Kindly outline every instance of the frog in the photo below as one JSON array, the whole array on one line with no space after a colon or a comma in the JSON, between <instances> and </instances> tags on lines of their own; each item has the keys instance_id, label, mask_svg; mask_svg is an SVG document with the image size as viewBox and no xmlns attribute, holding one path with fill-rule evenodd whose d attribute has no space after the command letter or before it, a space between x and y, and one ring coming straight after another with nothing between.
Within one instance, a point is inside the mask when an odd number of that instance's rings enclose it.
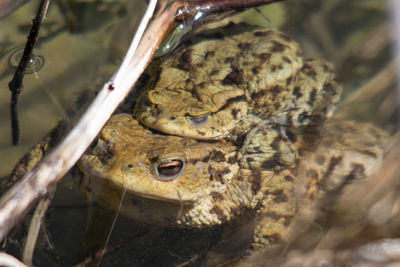
<instances>
[{"instance_id":1,"label":"frog","mask_svg":"<svg viewBox=\"0 0 400 267\"><path fill-rule=\"evenodd\" d=\"M260 28L247 25L230 23L226 26L209 30L200 31L171 54L153 62L147 70L153 78L148 82L139 97L134 108L134 117L146 126L165 133L203 140L213 140L227 138L234 142L254 125L246 122L255 116L265 120L270 120L272 124L297 127L322 121L331 114L340 98L341 90L331 64L321 59L302 59L300 45L284 33L272 28ZM246 124L247 128L240 125ZM243 129L240 133L237 129Z\"/></svg>"},{"instance_id":2,"label":"frog","mask_svg":"<svg viewBox=\"0 0 400 267\"><path fill-rule=\"evenodd\" d=\"M317 204L324 194L339 194L346 185L366 178L379 168L383 158L387 134L371 125L346 121L329 119L319 130L304 134L294 141L300 154L292 165L278 169L264 166L250 167L246 160L242 162L241 148L224 139L203 141L165 134L145 128L129 114L120 114L112 117L102 131L97 142L81 159L78 164L82 171L97 181L99 185L97 191L105 206L118 206L123 215L142 222L179 227L201 228L219 225L234 221L251 212L255 213L256 224L251 245L252 250L264 249L275 250L288 240L294 229L296 214L301 198ZM255 134L270 135L270 142L280 135L266 127ZM121 190L125 196L123 204L119 206ZM271 157L277 151L271 150Z\"/></svg>"}]
</instances>

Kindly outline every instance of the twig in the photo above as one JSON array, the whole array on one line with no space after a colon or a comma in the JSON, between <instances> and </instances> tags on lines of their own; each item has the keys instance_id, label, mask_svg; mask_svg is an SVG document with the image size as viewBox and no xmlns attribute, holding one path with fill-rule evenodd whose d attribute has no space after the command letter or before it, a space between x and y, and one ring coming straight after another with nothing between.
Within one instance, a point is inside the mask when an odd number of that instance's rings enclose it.
<instances>
[{"instance_id":1,"label":"twig","mask_svg":"<svg viewBox=\"0 0 400 267\"><path fill-rule=\"evenodd\" d=\"M51 197L45 198L40 201L36 208L35 212L33 216L30 224L26 243L24 248L23 255L23 262L29 266L32 266L32 262L33 256L34 251L42 220L47 210L48 206L51 202L52 196Z\"/></svg>"},{"instance_id":2,"label":"twig","mask_svg":"<svg viewBox=\"0 0 400 267\"><path fill-rule=\"evenodd\" d=\"M14 186L3 196L0 202L0 239L4 239L11 228L36 200L46 194L48 190L48 186L57 182L75 163L83 153L108 119L115 108L123 99L133 84L144 69L152 54L157 47L158 38L154 27L148 31L140 50L135 53L135 51L146 27L155 9L156 0L152 0L133 40L130 48L120 68L109 82L107 82L85 114L63 142L44 158L41 163L28 173ZM159 22L163 22L160 16ZM150 49L145 49L145 47L150 47Z\"/></svg>"},{"instance_id":3,"label":"twig","mask_svg":"<svg viewBox=\"0 0 400 267\"><path fill-rule=\"evenodd\" d=\"M199 255L195 255L193 256L189 259L182 263L176 266L177 267L184 267L194 263L199 257Z\"/></svg>"},{"instance_id":4,"label":"twig","mask_svg":"<svg viewBox=\"0 0 400 267\"><path fill-rule=\"evenodd\" d=\"M26 267L28 266L24 264L19 261L19 260L12 256L3 252L0 252L0 266L5 266L22 267Z\"/></svg>"},{"instance_id":5,"label":"twig","mask_svg":"<svg viewBox=\"0 0 400 267\"><path fill-rule=\"evenodd\" d=\"M327 19L332 12L333 9L338 5L340 1L336 0L332 1L325 1L321 2L322 6L320 12L311 12L310 17L305 21L309 22L305 24L305 30L315 37L316 41L324 48L324 55L338 55L338 49L335 45L335 43L332 39L332 35L330 34L330 30L327 24ZM335 57L332 58L335 59Z\"/></svg>"},{"instance_id":6,"label":"twig","mask_svg":"<svg viewBox=\"0 0 400 267\"><path fill-rule=\"evenodd\" d=\"M357 67L367 61L376 58L381 51L389 45L392 39L389 29L386 25L381 25L377 27L363 39L361 43L350 52L345 51L341 53L338 53L337 60L339 64L337 68L337 76L339 81L346 81L353 72L353 69Z\"/></svg>"},{"instance_id":7,"label":"twig","mask_svg":"<svg viewBox=\"0 0 400 267\"><path fill-rule=\"evenodd\" d=\"M342 118L343 117L349 117L349 113L352 112L354 107L362 103L368 103L368 101L371 101L377 97L384 89L389 87L390 85L394 83L396 77L396 58L390 62L377 74L348 97L345 100L338 108L339 111L338 116ZM397 60L400 60L400 56L399 58Z\"/></svg>"},{"instance_id":8,"label":"twig","mask_svg":"<svg viewBox=\"0 0 400 267\"><path fill-rule=\"evenodd\" d=\"M11 81L10 81L8 85L11 92L11 118L12 138L12 142L14 146L18 144L19 140L19 128L17 107L18 101L18 97L22 91L23 85L23 80L26 68L31 59L32 55L32 51L38 36L39 31L40 27L43 22L45 18L50 0L41 0L38 11L35 17L32 22L32 27L28 36L23 55Z\"/></svg>"},{"instance_id":9,"label":"twig","mask_svg":"<svg viewBox=\"0 0 400 267\"><path fill-rule=\"evenodd\" d=\"M111 252L128 243L132 240L140 238L150 233L150 231L147 231L140 233L122 240L114 243L96 252L94 256L86 258L81 262L75 265L75 267L82 267L87 266L92 264L98 259Z\"/></svg>"},{"instance_id":10,"label":"twig","mask_svg":"<svg viewBox=\"0 0 400 267\"><path fill-rule=\"evenodd\" d=\"M0 20L1 20L10 15L19 8L27 2L28 0L21 1L9 0L1 0L0 3Z\"/></svg>"},{"instance_id":11,"label":"twig","mask_svg":"<svg viewBox=\"0 0 400 267\"><path fill-rule=\"evenodd\" d=\"M230 1L222 0L190 2L182 1L161 1L158 7L158 12L144 34L144 30L154 11L157 0L150 0L148 8L128 51L119 69L103 87L91 105L75 127L61 144L45 157L33 170L27 174L0 199L0 240L3 240L10 230L37 200L48 193L48 187L58 182L67 171L73 166L96 136L118 105L126 96L145 68L166 35L184 18L193 18L201 9L204 13L203 19L216 10L222 10L222 3L231 9L249 7L274 2L279 0L264 0L244 1L234 0Z\"/></svg>"},{"instance_id":12,"label":"twig","mask_svg":"<svg viewBox=\"0 0 400 267\"><path fill-rule=\"evenodd\" d=\"M207 1L203 0L199 0L195 1L188 1L185 3L187 9L186 14L195 14L198 12L203 12L207 15L224 12L228 10L243 10L249 8L267 4L269 3L283 1L281 0L218 0L220 1L211 0Z\"/></svg>"},{"instance_id":13,"label":"twig","mask_svg":"<svg viewBox=\"0 0 400 267\"><path fill-rule=\"evenodd\" d=\"M236 13L244 10L248 8L256 7L270 3L284 1L282 0L207 0L197 0L193 1L184 1L183 7L179 9L177 20L191 21L192 28L195 28L213 21L213 18L209 19L210 15L218 13L229 13L232 15Z\"/></svg>"}]
</instances>

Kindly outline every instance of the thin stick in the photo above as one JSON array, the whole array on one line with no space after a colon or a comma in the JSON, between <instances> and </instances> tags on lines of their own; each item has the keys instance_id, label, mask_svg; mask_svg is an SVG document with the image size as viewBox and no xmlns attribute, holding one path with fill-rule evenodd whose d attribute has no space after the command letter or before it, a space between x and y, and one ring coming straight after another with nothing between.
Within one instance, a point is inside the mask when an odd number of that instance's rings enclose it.
<instances>
[{"instance_id":1,"label":"thin stick","mask_svg":"<svg viewBox=\"0 0 400 267\"><path fill-rule=\"evenodd\" d=\"M45 18L50 0L41 0L37 13L35 17L32 22L32 26L30 32L28 36L23 55L15 72L13 78L8 85L11 92L11 120L12 138L12 142L14 146L18 144L19 140L19 128L17 107L18 101L18 97L22 91L23 85L23 80L26 68L31 59L32 55L32 51L38 36L39 31L40 27L43 22Z\"/></svg>"},{"instance_id":2,"label":"thin stick","mask_svg":"<svg viewBox=\"0 0 400 267\"><path fill-rule=\"evenodd\" d=\"M89 265L93 265L94 261L98 259L98 258L111 252L128 243L132 240L140 238L150 233L149 229L148 231L143 232L114 243L96 252L94 256L86 258L81 262L75 265L75 267L84 267Z\"/></svg>"},{"instance_id":3,"label":"thin stick","mask_svg":"<svg viewBox=\"0 0 400 267\"><path fill-rule=\"evenodd\" d=\"M396 60L400 60L400 57L397 58L388 63L382 70L348 97L346 98L344 102L340 104L338 108L339 112L336 116L341 118L345 117L349 117L349 113L351 113L353 107L366 102L371 101L377 97L383 90L393 84L396 78Z\"/></svg>"},{"instance_id":4,"label":"thin stick","mask_svg":"<svg viewBox=\"0 0 400 267\"><path fill-rule=\"evenodd\" d=\"M97 265L100 266L102 260L104 255L107 253L107 246L109 241L111 237L111 235L119 215L121 208L123 204L126 192L126 189L124 189L120 197L121 198L119 204L118 208L117 213L116 213L109 231L107 235L106 241L104 247L104 249L100 252Z\"/></svg>"},{"instance_id":5,"label":"thin stick","mask_svg":"<svg viewBox=\"0 0 400 267\"><path fill-rule=\"evenodd\" d=\"M39 165L26 175L1 198L0 205L0 238L2 241L9 231L36 200L47 193L49 185L54 184L73 166L89 145L113 112L115 108L125 97L132 85L143 71L151 56L157 48L157 44L154 40L158 41L155 29L149 29L147 36L142 44L141 50L134 53L146 27L155 9L156 0L151 0L145 15L143 18L129 50L120 68L109 82L107 82L85 114L64 141L45 157ZM155 38L150 38L151 34L155 35ZM144 49L149 47L152 49Z\"/></svg>"},{"instance_id":6,"label":"thin stick","mask_svg":"<svg viewBox=\"0 0 400 267\"><path fill-rule=\"evenodd\" d=\"M39 203L36 208L35 212L33 216L30 224L26 243L24 248L23 255L23 262L29 266L32 266L32 263L33 255L36 243L40 228L42 220L44 216L51 201L51 198L43 198Z\"/></svg>"},{"instance_id":7,"label":"thin stick","mask_svg":"<svg viewBox=\"0 0 400 267\"><path fill-rule=\"evenodd\" d=\"M204 19L212 14L221 13L231 13L231 16L237 12L242 11L248 8L256 7L267 4L275 2L279 2L283 0L211 0L207 1L203 0L197 0L195 1L185 1L182 7L178 13L177 19L184 20L192 22L192 27L195 28L204 24L208 23L213 22L212 18L208 21ZM198 16L201 18L195 20L192 19Z\"/></svg>"},{"instance_id":8,"label":"thin stick","mask_svg":"<svg viewBox=\"0 0 400 267\"><path fill-rule=\"evenodd\" d=\"M278 2L283 0L222 0L218 1L212 0L207 1L203 0L199 0L195 1L187 1L188 14L195 14L198 12L204 12L208 14L212 14L224 12L230 10L243 10L247 8L255 7L273 2ZM194 9L196 12L193 12Z\"/></svg>"},{"instance_id":9,"label":"thin stick","mask_svg":"<svg viewBox=\"0 0 400 267\"><path fill-rule=\"evenodd\" d=\"M12 256L3 252L0 252L0 266L7 266L22 267L26 267L28 266L24 264L19 261L19 260Z\"/></svg>"}]
</instances>

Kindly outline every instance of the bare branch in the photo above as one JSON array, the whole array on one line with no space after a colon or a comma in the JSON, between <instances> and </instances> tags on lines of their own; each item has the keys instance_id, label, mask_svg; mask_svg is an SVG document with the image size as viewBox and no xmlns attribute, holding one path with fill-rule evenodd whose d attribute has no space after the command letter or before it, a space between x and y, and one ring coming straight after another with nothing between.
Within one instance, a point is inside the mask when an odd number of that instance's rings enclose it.
<instances>
[{"instance_id":1,"label":"bare branch","mask_svg":"<svg viewBox=\"0 0 400 267\"><path fill-rule=\"evenodd\" d=\"M24 264L19 261L19 260L12 256L3 252L0 252L0 266L7 266L22 267L26 267L28 266Z\"/></svg>"},{"instance_id":2,"label":"bare branch","mask_svg":"<svg viewBox=\"0 0 400 267\"><path fill-rule=\"evenodd\" d=\"M140 25L127 54L121 66L110 81L105 84L103 88L85 114L64 141L42 160L40 164L30 172L25 175L22 180L3 196L0 202L0 240L4 239L8 232L36 200L47 194L49 185L54 184L74 165L111 115L115 108L124 98L128 93L132 85L143 71L157 47L159 41L157 37L150 38L154 35L156 25L153 23L143 40L141 47L137 48L140 40L156 6L156 0L152 0ZM145 49L150 46L152 49Z\"/></svg>"},{"instance_id":3,"label":"bare branch","mask_svg":"<svg viewBox=\"0 0 400 267\"><path fill-rule=\"evenodd\" d=\"M24 248L23 255L23 262L29 266L32 266L32 262L34 250L36 245L37 237L38 237L41 224L43 218L51 201L51 199L49 198L45 198L40 201L36 208L35 212L33 216L30 224L26 243Z\"/></svg>"}]
</instances>

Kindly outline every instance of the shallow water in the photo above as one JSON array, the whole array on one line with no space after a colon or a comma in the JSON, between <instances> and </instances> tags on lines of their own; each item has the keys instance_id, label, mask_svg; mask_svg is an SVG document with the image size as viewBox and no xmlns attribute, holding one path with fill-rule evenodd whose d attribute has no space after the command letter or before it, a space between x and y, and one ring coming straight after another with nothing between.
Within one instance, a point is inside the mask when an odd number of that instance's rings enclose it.
<instances>
[{"instance_id":1,"label":"shallow water","mask_svg":"<svg viewBox=\"0 0 400 267\"><path fill-rule=\"evenodd\" d=\"M29 23L34 14L37 3L32 1L14 14L0 22L0 87L0 115L3 122L0 127L0 150L0 176L9 174L17 160L55 125L58 120L63 118L75 101L83 95L88 99L92 98L117 67L129 42L140 14L144 8L140 1L121 1L101 2L76 1L69 11L76 15L76 20L66 20L67 11L52 1L47 19L41 31L35 54L43 57L46 63L38 72L25 76L23 93L20 97L19 110L21 133L21 144L17 147L11 146L11 135L9 116L9 104L10 94L7 85L13 74L13 70L9 65L9 56L25 42ZM263 15L253 10L244 15L246 20L269 26L279 27L301 43L305 57L321 57L333 62L342 80L346 98L388 66L393 57L389 39L382 48L360 59L359 49L367 41L374 43L383 35L373 33L388 23L387 11L383 1L377 0L361 1L353 0L326 1L310 0L275 4L262 8ZM223 236L220 228L199 230L168 229L132 223L119 215L116 222L109 244L114 244L125 239L116 249L106 254L102 260L102 266L160 266L175 266L182 263L199 264L202 254L215 245ZM88 206L85 194L76 188L76 182L69 175L60 185L46 217L48 235L55 248L50 248L41 232L34 260L35 266L61 265L68 266L81 261L88 256L88 251L97 251L98 244L90 248L83 243L97 243L95 239L85 239L85 231L88 227L103 240L109 233L102 227L113 222L115 214L96 206ZM398 104L395 99L394 81L388 85L376 88L362 101L342 109L346 117L375 123L392 132L396 129ZM8 247L15 255L20 256L20 243ZM79 31L70 32L74 25L78 25Z\"/></svg>"},{"instance_id":2,"label":"shallow water","mask_svg":"<svg viewBox=\"0 0 400 267\"><path fill-rule=\"evenodd\" d=\"M0 140L0 176L7 175L11 171L14 164L26 151L56 125L57 120L65 119L68 108L73 108L77 99L83 95L93 98L95 93L102 83L112 75L122 57L122 52L129 43L130 34L134 31L137 19L143 7L130 1L101 2L97 3L76 1L74 10L68 12L75 12L75 19L79 24L74 32L68 30L69 25L60 6L51 2L46 20L41 29L34 53L44 58L44 66L35 73L27 74L24 79L24 89L19 99L20 143L16 148L11 145L10 117L9 112L10 93L7 86L12 77L15 67L10 66L9 59L15 51L23 47L30 28L30 22L36 12L37 3L32 1L12 15L1 21L0 34L0 85L2 89L0 95L0 116L3 122L0 127L0 136L4 137Z\"/></svg>"}]
</instances>

